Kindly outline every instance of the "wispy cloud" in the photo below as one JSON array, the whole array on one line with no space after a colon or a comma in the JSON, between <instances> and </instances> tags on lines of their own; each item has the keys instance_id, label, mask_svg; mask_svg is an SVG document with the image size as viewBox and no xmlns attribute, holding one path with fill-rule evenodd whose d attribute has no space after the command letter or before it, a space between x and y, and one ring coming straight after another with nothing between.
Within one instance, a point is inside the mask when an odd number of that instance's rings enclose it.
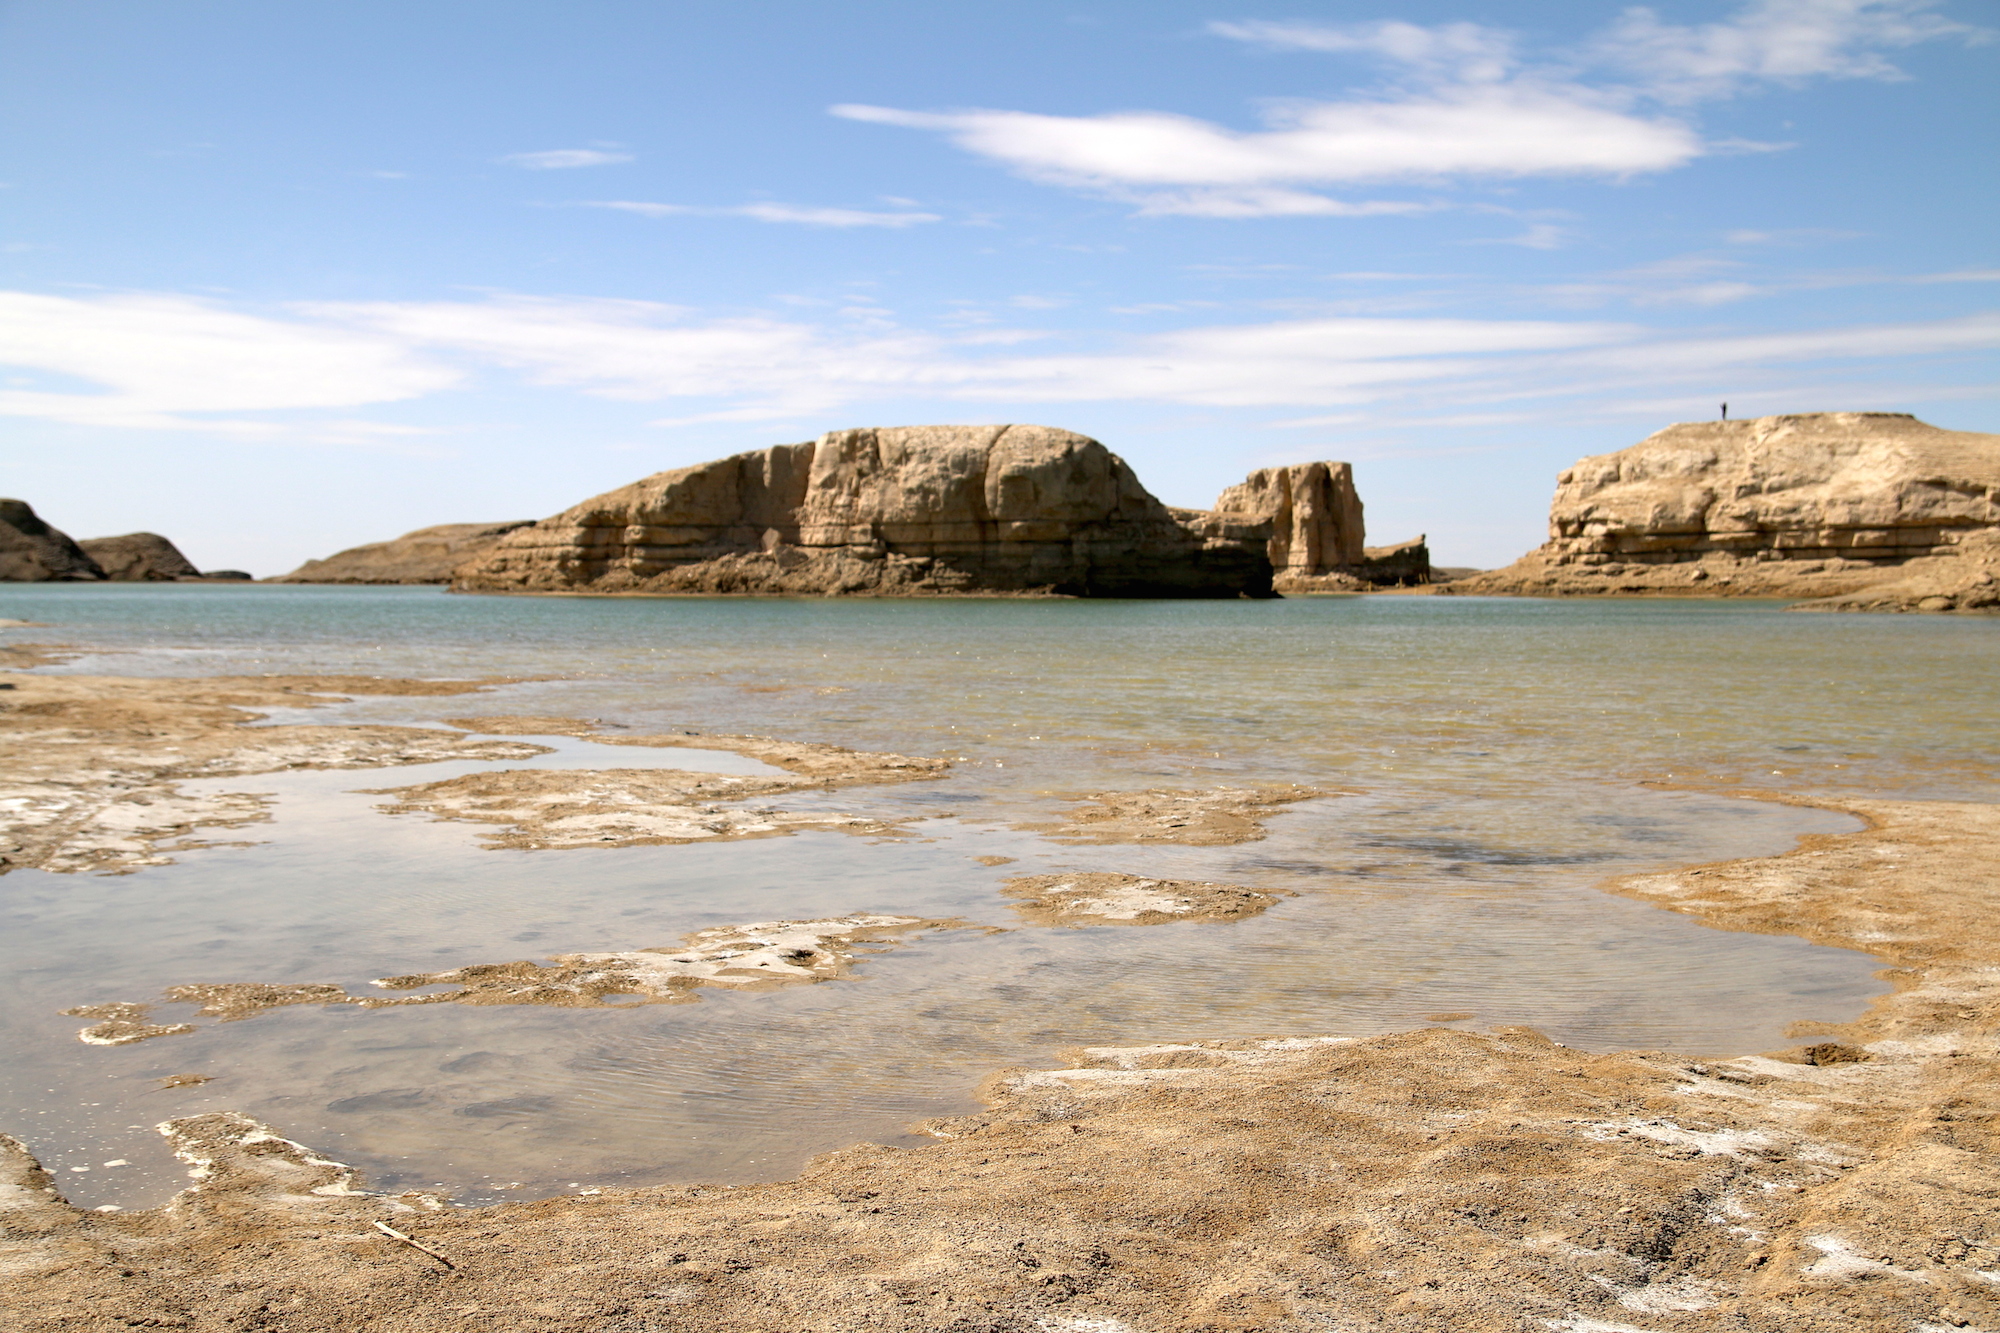
<instances>
[{"instance_id":1,"label":"wispy cloud","mask_svg":"<svg viewBox=\"0 0 2000 1333\"><path fill-rule=\"evenodd\" d=\"M1664 23L1651 10L1634 8L1579 49L1527 60L1514 34L1467 22L1428 26L1399 21L1344 25L1254 20L1210 23L1211 34L1268 50L1366 56L1386 68L1386 83L1367 92L1333 100L1293 100L1265 107L1259 129L1244 130L1161 110L1124 110L1076 117L992 108L919 110L847 103L829 108L839 118L940 133L954 145L1034 181L1134 203L1141 213L1225 218L1382 215L1437 206L1396 199L1349 200L1327 192L1397 185L1448 186L1562 177L1616 180L1679 169L1705 155L1782 150L1786 145L1737 140L1706 141L1676 108L1761 85L1794 85L1814 78L1897 77L1883 50L1946 37L1981 38L1981 32L1935 15L1932 0L1757 0L1726 21L1692 27Z\"/></svg>"},{"instance_id":2,"label":"wispy cloud","mask_svg":"<svg viewBox=\"0 0 2000 1333\"><path fill-rule=\"evenodd\" d=\"M0 291L0 363L80 379L99 387L93 392L40 389L0 389L0 415L135 428L242 430L254 423L215 421L208 415L307 409L345 409L417 398L453 386L461 375L402 341L326 322L267 318L176 295L131 294L83 299Z\"/></svg>"},{"instance_id":3,"label":"wispy cloud","mask_svg":"<svg viewBox=\"0 0 2000 1333\"><path fill-rule=\"evenodd\" d=\"M498 159L503 163L530 170L573 169L618 164L635 160L634 155L626 152L595 149L563 149L510 154Z\"/></svg>"},{"instance_id":4,"label":"wispy cloud","mask_svg":"<svg viewBox=\"0 0 2000 1333\"><path fill-rule=\"evenodd\" d=\"M1455 88L1422 98L1289 105L1267 111L1265 130L1244 132L1165 112L1128 112L1089 117L1063 117L1008 111L917 112L858 105L835 106L832 114L852 120L940 131L963 149L1008 165L1030 179L1130 199L1147 212L1229 217L1409 213L1423 206L1406 201L1345 201L1311 193L1303 187L1442 180L1448 177L1502 179L1557 175L1621 176L1681 166L1702 151L1696 134L1676 121L1643 119L1603 105L1529 86Z\"/></svg>"},{"instance_id":5,"label":"wispy cloud","mask_svg":"<svg viewBox=\"0 0 2000 1333\"><path fill-rule=\"evenodd\" d=\"M768 203L715 207L632 201L586 201L579 206L630 212L651 217L687 216L740 217L768 223L782 223L828 228L880 227L900 228L942 221L941 215L923 212L887 212Z\"/></svg>"},{"instance_id":6,"label":"wispy cloud","mask_svg":"<svg viewBox=\"0 0 2000 1333\"><path fill-rule=\"evenodd\" d=\"M1984 41L1990 33L1937 15L1935 0L1758 0L1723 22L1688 26L1663 23L1651 8L1630 8L1587 48L1597 63L1631 72L1652 96L1681 103L1732 96L1764 84L1796 86L1817 78L1895 79L1905 77L1884 52L1944 38Z\"/></svg>"},{"instance_id":7,"label":"wispy cloud","mask_svg":"<svg viewBox=\"0 0 2000 1333\"><path fill-rule=\"evenodd\" d=\"M755 420L809 416L847 405L895 400L1013 405L1119 401L1300 413L1346 408L1493 411L1526 400L1595 400L1746 381L1780 368L1815 367L1833 393L1847 382L1840 366L1878 366L2000 350L2000 315L1787 332L1669 331L1604 320L1326 317L1194 326L1146 335L1022 329L965 333L899 328L885 309L866 307L860 320L717 316L651 302L508 296L476 301L325 303L260 314L170 295L120 295L83 299L0 292L0 363L87 381L91 391L32 386L0 390L0 415L139 429L192 429L259 437L343 438L374 445L412 428L355 422L352 409L435 395L482 373L606 399L684 407L669 420Z\"/></svg>"}]
</instances>

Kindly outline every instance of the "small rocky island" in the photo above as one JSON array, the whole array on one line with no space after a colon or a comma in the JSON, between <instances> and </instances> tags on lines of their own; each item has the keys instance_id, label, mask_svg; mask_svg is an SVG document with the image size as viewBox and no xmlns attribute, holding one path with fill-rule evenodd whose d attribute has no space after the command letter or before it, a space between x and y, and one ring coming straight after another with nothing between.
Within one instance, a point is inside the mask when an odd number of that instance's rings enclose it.
<instances>
[{"instance_id":1,"label":"small rocky island","mask_svg":"<svg viewBox=\"0 0 2000 1333\"><path fill-rule=\"evenodd\" d=\"M1378 553L1365 550L1362 507L1347 463L1324 462L1260 470L1222 494L1212 511L1171 508L1149 493L1126 462L1094 439L1048 426L1010 425L851 429L650 476L506 535L453 573L455 591L910 596L994 593L1114 597L1238 597L1297 591L1357 591L1379 582L1426 582L1429 557L1419 541Z\"/></svg>"},{"instance_id":2,"label":"small rocky island","mask_svg":"<svg viewBox=\"0 0 2000 1333\"><path fill-rule=\"evenodd\" d=\"M2000 606L2000 435L1938 429L1907 414L1838 412L1775 416L1739 421L1676 424L1620 452L1587 458L1560 474L1550 513L1550 541L1503 569L1450 584L1450 594L1739 596L1808 599L1806 609L1991 610Z\"/></svg>"}]
</instances>

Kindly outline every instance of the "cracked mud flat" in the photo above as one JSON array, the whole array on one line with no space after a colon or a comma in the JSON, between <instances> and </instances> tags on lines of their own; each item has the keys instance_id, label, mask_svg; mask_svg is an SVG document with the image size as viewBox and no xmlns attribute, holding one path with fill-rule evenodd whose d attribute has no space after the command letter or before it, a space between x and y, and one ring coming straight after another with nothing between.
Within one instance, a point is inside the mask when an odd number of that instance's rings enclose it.
<instances>
[{"instance_id":1,"label":"cracked mud flat","mask_svg":"<svg viewBox=\"0 0 2000 1333\"><path fill-rule=\"evenodd\" d=\"M128 873L143 866L170 864L175 852L223 844L202 836L202 830L242 828L269 818L266 798L250 792L188 793L177 784L185 780L254 775L291 770L392 767L442 761L522 759L547 749L514 741L478 740L430 729L386 726L248 726L270 708L319 707L357 694L456 695L483 691L498 682L385 680L363 677L314 676L184 679L11 675L0 699L0 871L28 867L59 873Z\"/></svg>"},{"instance_id":2,"label":"cracked mud flat","mask_svg":"<svg viewBox=\"0 0 2000 1333\"><path fill-rule=\"evenodd\" d=\"M451 984L456 990L398 998L352 994L331 983L200 983L171 986L163 994L167 1002L200 1004L197 1016L237 1022L274 1008L300 1004L350 1004L369 1009L437 1004L605 1007L606 997L635 996L638 1003L673 1004L697 1002L696 989L709 986L756 992L849 977L857 958L887 951L918 932L967 927L964 921L860 913L831 919L762 922L706 929L687 935L679 947L551 955L551 965L523 960L380 978L372 984L391 992ZM125 1002L68 1008L63 1014L102 1020L77 1034L86 1045L119 1045L197 1030L193 1024L151 1024L149 1005Z\"/></svg>"},{"instance_id":3,"label":"cracked mud flat","mask_svg":"<svg viewBox=\"0 0 2000 1333\"><path fill-rule=\"evenodd\" d=\"M1153 925L1187 921L1232 921L1258 915L1279 900L1279 895L1234 885L1140 877L1114 872L1092 872L1067 875L1026 876L1007 880L1002 893L1021 900L1012 906L1025 922L1036 925Z\"/></svg>"},{"instance_id":4,"label":"cracked mud flat","mask_svg":"<svg viewBox=\"0 0 2000 1333\"><path fill-rule=\"evenodd\" d=\"M595 1193L473 1210L441 1209L424 1196L375 1197L339 1165L242 1116L195 1116L163 1127L199 1178L167 1209L116 1216L72 1209L27 1155L6 1145L3 1309L21 1333L132 1327L388 1333L760 1329L1124 1333L1238 1330L1850 1333L2000 1327L1999 1146L2000 806L1827 799L1869 822L1866 832L1805 838L1794 853L1635 878L1610 887L1721 927L1791 933L1881 956L1896 987L1855 1024L1801 1031L1805 1046L1775 1055L1699 1063L1645 1052L1594 1054L1560 1048L1526 1029L1473 1033L1433 1028L1366 1039L1291 1037L1073 1049L1064 1069L1001 1072L986 1083L987 1112L928 1125L938 1144L911 1152L864 1145L822 1157L792 1183ZM446 1257L436 1259L374 1229L379 1219Z\"/></svg>"},{"instance_id":5,"label":"cracked mud flat","mask_svg":"<svg viewBox=\"0 0 2000 1333\"><path fill-rule=\"evenodd\" d=\"M1265 838L1264 820L1299 801L1349 794L1343 791L1292 784L1283 787L1229 788L1096 793L1074 799L1079 802L1062 822L1029 822L1014 825L1019 830L1038 833L1056 842L1083 845L1166 843L1199 846L1233 845Z\"/></svg>"}]
</instances>

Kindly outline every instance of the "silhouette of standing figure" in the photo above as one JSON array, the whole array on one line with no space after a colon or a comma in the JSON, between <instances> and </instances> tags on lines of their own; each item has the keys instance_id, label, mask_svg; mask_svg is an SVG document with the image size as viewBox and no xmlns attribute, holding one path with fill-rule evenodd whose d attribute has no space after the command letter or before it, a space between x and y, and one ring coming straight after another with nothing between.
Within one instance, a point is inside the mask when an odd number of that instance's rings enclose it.
<instances>
[{"instance_id":1,"label":"silhouette of standing figure","mask_svg":"<svg viewBox=\"0 0 2000 1333\"><path fill-rule=\"evenodd\" d=\"M1725 422L1728 420L1728 404L1724 401L1721 405L1721 420Z\"/></svg>"}]
</instances>

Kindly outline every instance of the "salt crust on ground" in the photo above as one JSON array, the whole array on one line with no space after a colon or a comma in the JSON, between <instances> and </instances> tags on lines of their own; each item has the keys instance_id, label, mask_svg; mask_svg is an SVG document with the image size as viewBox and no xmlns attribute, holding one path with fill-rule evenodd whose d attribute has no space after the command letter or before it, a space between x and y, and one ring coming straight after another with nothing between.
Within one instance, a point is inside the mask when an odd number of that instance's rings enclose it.
<instances>
[{"instance_id":1,"label":"salt crust on ground","mask_svg":"<svg viewBox=\"0 0 2000 1333\"><path fill-rule=\"evenodd\" d=\"M535 850L687 843L785 835L805 829L874 835L894 832L892 825L872 818L838 812L719 805L809 790L937 778L949 771L948 761L850 750L836 746L742 736L683 733L632 735L593 720L562 717L504 716L452 719L450 725L486 734L575 736L603 744L728 750L787 770L784 777L733 776L658 769L549 769L484 772L410 787L368 789L371 793L398 798L379 807L389 814L429 814L435 819L503 826L481 839L490 849Z\"/></svg>"},{"instance_id":2,"label":"salt crust on ground","mask_svg":"<svg viewBox=\"0 0 2000 1333\"><path fill-rule=\"evenodd\" d=\"M393 992L448 984L458 989L408 997L354 995L330 983L196 983L169 987L163 994L167 1002L200 1005L197 1016L235 1022L272 1009L303 1004L350 1004L373 1009L433 1004L603 1006L609 997L635 997L636 1003L693 1003L701 986L761 991L849 976L856 957L900 943L916 932L965 926L960 921L873 914L817 920L763 922L712 928L687 935L680 947L552 955L549 965L524 960L381 978L374 985ZM151 1024L149 1004L115 1003L75 1007L62 1013L102 1020L77 1034L88 1045L119 1045L196 1030L192 1024Z\"/></svg>"},{"instance_id":3,"label":"salt crust on ground","mask_svg":"<svg viewBox=\"0 0 2000 1333\"><path fill-rule=\"evenodd\" d=\"M269 819L268 798L248 791L189 793L180 782L293 770L378 768L448 761L506 761L548 753L547 748L516 740L480 739L429 728L381 726L248 726L273 708L311 708L362 694L448 696L480 693L501 682L396 680L343 676L159 679L11 674L0 702L0 873L17 868L117 874L172 862L175 852L233 843L207 836L206 830L239 829ZM808 828L872 834L890 831L883 822L835 812L721 808L714 804L785 792L937 777L949 768L945 761L849 751L837 746L746 737L610 736L576 719L501 718L466 721L491 734L570 734L621 744L727 749L785 768L786 778L738 778L648 770L513 770L381 791L401 798L386 809L503 826L486 840L495 847L546 848L682 842L776 835ZM46 664L53 656L24 646L10 654L14 664Z\"/></svg>"},{"instance_id":4,"label":"salt crust on ground","mask_svg":"<svg viewBox=\"0 0 2000 1333\"><path fill-rule=\"evenodd\" d=\"M1170 843L1203 846L1228 845L1260 840L1267 835L1262 822L1292 802L1348 794L1337 790L1291 784L1284 786L1095 793L1074 798L1077 802L1062 822L1028 822L1015 825L1020 830L1039 833L1054 841L1073 844Z\"/></svg>"},{"instance_id":5,"label":"salt crust on ground","mask_svg":"<svg viewBox=\"0 0 2000 1333\"><path fill-rule=\"evenodd\" d=\"M70 1208L24 1150L5 1144L5 1311L21 1333L148 1326L299 1333L574 1330L1238 1330L1645 1330L1649 1333L1841 1333L2000 1327L2000 1181L1993 1130L2000 1117L2000 937L2000 808L1969 804L1824 800L1871 822L1867 832L1808 837L1794 853L1630 879L1613 888L1725 928L1792 933L1882 956L1895 988L1856 1023L1801 1031L1810 1044L1771 1056L1716 1061L1566 1050L1525 1029L1474 1033L1433 1028L1361 1040L1291 1037L1073 1049L1064 1069L1002 1071L986 1083L987 1112L928 1125L940 1143L915 1152L864 1145L817 1159L796 1182L614 1192L476 1209L364 1194L351 1172L243 1116L198 1115L162 1127L199 1177L170 1207L109 1216ZM447 1257L452 1268L373 1229L379 1218Z\"/></svg>"},{"instance_id":6,"label":"salt crust on ground","mask_svg":"<svg viewBox=\"0 0 2000 1333\"><path fill-rule=\"evenodd\" d=\"M378 726L247 726L267 709L312 707L360 694L456 695L490 688L480 681L387 681L364 677L302 676L252 678L158 679L12 675L0 705L0 871L29 867L60 873L128 873L142 866L170 863L175 852L215 845L202 831L240 828L269 818L266 798L251 792L186 793L180 781L308 769L374 768L455 760L506 761L548 752L544 748L515 741L477 740L425 728Z\"/></svg>"},{"instance_id":7,"label":"salt crust on ground","mask_svg":"<svg viewBox=\"0 0 2000 1333\"><path fill-rule=\"evenodd\" d=\"M1009 879L1001 892L1019 900L1013 907L1023 920L1034 925L1152 925L1191 921L1229 921L1257 915L1279 900L1278 895L1241 886L1178 880L1143 878L1121 873L1091 872L1062 875L1025 876Z\"/></svg>"}]
</instances>

